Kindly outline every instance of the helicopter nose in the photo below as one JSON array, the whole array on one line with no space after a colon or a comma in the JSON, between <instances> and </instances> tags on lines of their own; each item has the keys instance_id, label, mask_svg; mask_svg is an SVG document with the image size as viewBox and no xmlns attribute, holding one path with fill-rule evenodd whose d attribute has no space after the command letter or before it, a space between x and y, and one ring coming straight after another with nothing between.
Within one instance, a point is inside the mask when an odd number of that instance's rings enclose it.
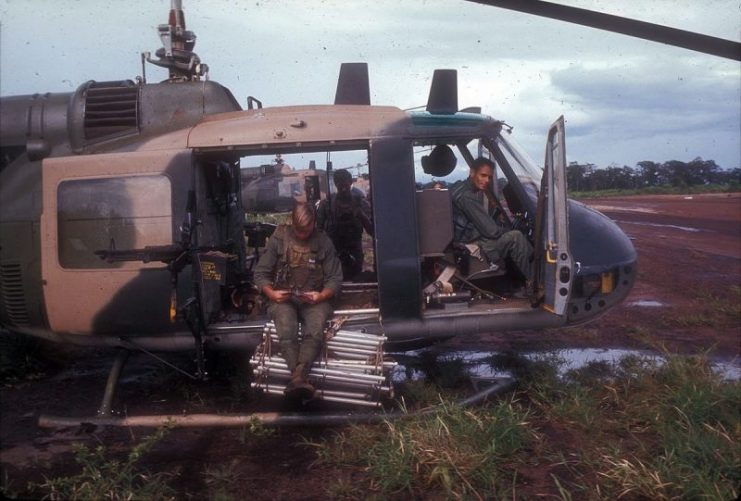
<instances>
[{"instance_id":1,"label":"helicopter nose","mask_svg":"<svg viewBox=\"0 0 741 501\"><path fill-rule=\"evenodd\" d=\"M605 312L625 298L633 287L637 274L637 254L631 241L615 222L603 214L579 202L569 200L569 221L571 250L574 258L576 274L567 314L569 324L575 324L590 320Z\"/></svg>"}]
</instances>

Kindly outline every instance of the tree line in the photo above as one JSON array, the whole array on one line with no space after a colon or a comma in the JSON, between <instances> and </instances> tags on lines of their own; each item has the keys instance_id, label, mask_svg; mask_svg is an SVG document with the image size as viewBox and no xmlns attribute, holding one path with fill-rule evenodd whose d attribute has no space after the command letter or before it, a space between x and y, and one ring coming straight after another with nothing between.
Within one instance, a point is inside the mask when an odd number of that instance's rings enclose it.
<instances>
[{"instance_id":1,"label":"tree line","mask_svg":"<svg viewBox=\"0 0 741 501\"><path fill-rule=\"evenodd\" d=\"M612 190L621 190L668 186L683 188L704 185L729 185L738 186L741 182L741 168L726 170L717 165L714 160L704 160L698 157L689 162L673 160L662 163L650 161L643 161L638 163L635 168L626 166L620 167L613 165L606 168L599 168L593 164L581 164L577 162L571 162L567 167L567 179L569 191L574 192Z\"/></svg>"}]
</instances>

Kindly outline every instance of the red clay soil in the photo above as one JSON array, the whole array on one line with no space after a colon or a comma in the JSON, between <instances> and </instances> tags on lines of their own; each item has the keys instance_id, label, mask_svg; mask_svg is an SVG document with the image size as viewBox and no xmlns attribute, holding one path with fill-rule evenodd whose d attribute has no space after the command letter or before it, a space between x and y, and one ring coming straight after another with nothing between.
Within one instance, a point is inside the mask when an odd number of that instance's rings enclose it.
<instances>
[{"instance_id":1,"label":"red clay soil","mask_svg":"<svg viewBox=\"0 0 741 501\"><path fill-rule=\"evenodd\" d=\"M741 320L739 316L741 276L741 194L716 194L684 196L640 196L591 200L586 202L615 220L631 238L640 256L637 283L628 298L601 318L585 326L571 329L485 335L451 340L445 345L457 349L468 346L489 350L578 347L605 347L664 348L682 353L706 352L726 358L738 356L741 349ZM225 472L230 485L224 485L235 499L326 499L326 485L340 475L352 484L352 473L315 465L316 451L302 443L303 439L319 440L332 438L333 428L276 430L272 436L256 438L236 429L173 430L146 459L146 466L154 471L179 472L172 482L181 499L205 499L210 493L204 470ZM41 491L31 492L26 488L29 481L43 482L46 477L72 474L80 470L74 463L70 445L77 441L93 446L103 442L113 453L125 454L148 430L92 429L41 430L36 425L38 414L93 415L102 391L110 358L102 360L88 354L68 360L75 368L12 387L0 388L0 478L6 496L41 496ZM164 404L188 406L191 412L204 412L202 401L214 400L228 406L221 411L239 413L242 403L235 400L228 385L190 386L186 394L176 386L144 390L148 377L157 382L156 369L139 368L139 380L124 380L119 401L128 401L128 411L150 410Z\"/></svg>"},{"instance_id":2,"label":"red clay soil","mask_svg":"<svg viewBox=\"0 0 741 501\"><path fill-rule=\"evenodd\" d=\"M590 205L614 219L633 241L638 253L638 279L628 298L604 317L588 327L597 330L597 344L643 343L681 352L701 352L709 350L715 354L731 357L741 354L741 217L741 194L722 194L639 196L585 201Z\"/></svg>"}]
</instances>

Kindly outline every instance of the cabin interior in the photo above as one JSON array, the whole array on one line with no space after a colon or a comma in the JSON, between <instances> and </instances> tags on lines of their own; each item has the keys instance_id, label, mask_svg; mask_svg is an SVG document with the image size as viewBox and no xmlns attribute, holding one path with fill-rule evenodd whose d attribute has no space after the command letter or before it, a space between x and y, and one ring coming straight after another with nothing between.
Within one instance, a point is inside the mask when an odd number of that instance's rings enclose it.
<instances>
[{"instance_id":1,"label":"cabin interior","mask_svg":"<svg viewBox=\"0 0 741 501\"><path fill-rule=\"evenodd\" d=\"M243 156L231 162L204 157L201 162L218 164L216 168L204 169L202 196L208 200L208 213L220 235L198 235L201 247L207 242L232 242L240 230L237 217L226 217L235 206L233 189L240 182L240 198L244 227L244 248L230 258L237 271L228 274L233 282L218 286L220 300L204 310L214 321L261 317L266 307L259 292L250 287L250 274L275 226L289 220L294 200L317 203L336 190L331 180L333 170L349 167L356 181L353 188L362 191L372 208L375 237L363 233L364 262L363 271L351 281L345 281L335 310L366 310L379 308L385 303L403 303L394 310L408 317L446 315L457 312L529 309L531 304L524 294L524 279L514 267L505 262L491 263L473 246L454 241L453 212L450 188L469 174L465 157L474 158L467 146L459 140L447 147L458 150L457 169L424 173L419 164L437 145L447 145L444 140L411 143L394 162L371 148L269 152ZM533 239L533 201L527 196L537 197L535 181L510 167L506 154L499 150L493 193L503 210L502 217L514 228ZM484 155L495 161L495 155L477 141L469 141L479 149L474 156ZM384 263L396 259L404 264L391 270L384 268ZM220 169L231 175L219 174Z\"/></svg>"}]
</instances>

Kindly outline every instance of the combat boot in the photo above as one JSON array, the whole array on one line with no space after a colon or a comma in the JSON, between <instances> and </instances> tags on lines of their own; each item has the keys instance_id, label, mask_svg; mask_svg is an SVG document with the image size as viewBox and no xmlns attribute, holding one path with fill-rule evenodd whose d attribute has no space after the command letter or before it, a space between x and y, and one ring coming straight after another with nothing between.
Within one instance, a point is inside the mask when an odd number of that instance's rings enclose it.
<instances>
[{"instance_id":1,"label":"combat boot","mask_svg":"<svg viewBox=\"0 0 741 501\"><path fill-rule=\"evenodd\" d=\"M291 378L284 391L286 395L299 398L306 400L312 399L315 391L314 386L309 383L306 377L307 369L303 363L301 363L296 366L291 375Z\"/></svg>"},{"instance_id":2,"label":"combat boot","mask_svg":"<svg viewBox=\"0 0 741 501\"><path fill-rule=\"evenodd\" d=\"M530 301L531 306L534 308L540 305L544 299L544 294L542 294L540 288L536 287L533 280L528 280L525 287L526 293Z\"/></svg>"}]
</instances>

